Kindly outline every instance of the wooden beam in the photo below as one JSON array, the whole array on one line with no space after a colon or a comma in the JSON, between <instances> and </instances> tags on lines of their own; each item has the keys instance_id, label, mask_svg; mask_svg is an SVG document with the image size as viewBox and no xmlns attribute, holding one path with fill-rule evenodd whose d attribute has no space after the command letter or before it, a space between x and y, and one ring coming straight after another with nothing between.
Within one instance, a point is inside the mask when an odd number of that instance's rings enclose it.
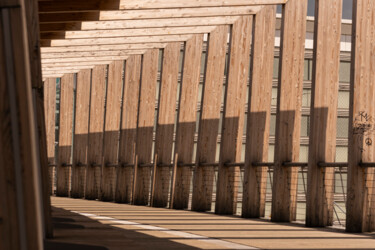
<instances>
[{"instance_id":1,"label":"wooden beam","mask_svg":"<svg viewBox=\"0 0 375 250\"><path fill-rule=\"evenodd\" d=\"M166 43L147 43L143 44L128 44L106 45L97 45L93 46L89 45L84 46L80 46L52 47L47 47L41 48L41 53L56 53L83 52L104 51L108 51L129 50L150 49L157 48L163 48L168 44Z\"/></svg>"},{"instance_id":2,"label":"wooden beam","mask_svg":"<svg viewBox=\"0 0 375 250\"><path fill-rule=\"evenodd\" d=\"M48 68L56 68L56 66L60 66L62 67L67 66L72 67L79 66L83 66L102 65L111 63L113 61L106 60L108 61L86 61L82 60L81 62L70 62L52 63L47 63L43 64L43 70L47 69Z\"/></svg>"},{"instance_id":3,"label":"wooden beam","mask_svg":"<svg viewBox=\"0 0 375 250\"><path fill-rule=\"evenodd\" d=\"M266 186L267 182L267 167L253 167L252 162L268 162L268 153L271 105L273 76L274 48L276 15L276 10L274 6L268 6L258 12L254 19L254 25L250 74L249 97L248 104L246 136L245 163L243 190L242 217L249 218L265 217Z\"/></svg>"},{"instance_id":4,"label":"wooden beam","mask_svg":"<svg viewBox=\"0 0 375 250\"><path fill-rule=\"evenodd\" d=\"M218 26L214 31L209 34L204 83L203 96L201 107L201 113L199 123L199 129L196 160L196 168L193 179L193 187L192 210L197 211L204 211L211 210L213 185L214 185L214 166L199 166L200 163L207 163L215 162L220 115L225 64L226 48L228 36L228 26L223 26Z\"/></svg>"},{"instance_id":5,"label":"wooden beam","mask_svg":"<svg viewBox=\"0 0 375 250\"><path fill-rule=\"evenodd\" d=\"M333 204L335 181L335 168L329 168L322 169L318 166L318 162L335 162L336 152L336 143L337 109L339 81L340 50L341 30L342 0L330 0L328 1L316 1L315 14L314 54L313 59L313 70L310 124L309 157L306 210L306 225L313 227L331 226L333 223L334 204Z\"/></svg>"},{"instance_id":6,"label":"wooden beam","mask_svg":"<svg viewBox=\"0 0 375 250\"><path fill-rule=\"evenodd\" d=\"M82 62L82 57L76 57L72 58L65 58L47 59L42 59L42 64L51 64L51 63L55 64L67 62L72 62L70 63L78 62ZM127 56L99 56L97 57L84 57L84 60L91 61L109 61L114 60L112 61L119 60L125 60L129 57Z\"/></svg>"},{"instance_id":7,"label":"wooden beam","mask_svg":"<svg viewBox=\"0 0 375 250\"><path fill-rule=\"evenodd\" d=\"M195 35L185 43L185 47L180 96L179 107L178 120L174 153L174 176L172 186L170 207L177 209L184 209L188 208L190 190L190 186L192 175L192 171L190 167L181 167L177 165L180 163L192 163L194 150L194 139L196 127L197 107L199 91L199 87L201 67L203 40L203 35Z\"/></svg>"},{"instance_id":8,"label":"wooden beam","mask_svg":"<svg viewBox=\"0 0 375 250\"><path fill-rule=\"evenodd\" d=\"M125 56L135 54L142 54L146 52L146 50L120 50L118 51L97 51L77 52L56 53L43 53L41 54L42 60L48 59L67 58L73 58L92 57L113 56Z\"/></svg>"},{"instance_id":9,"label":"wooden beam","mask_svg":"<svg viewBox=\"0 0 375 250\"><path fill-rule=\"evenodd\" d=\"M271 220L277 222L287 222L296 220L297 185L298 169L294 167L284 167L283 162L299 162L300 135L302 95L304 66L304 58L307 6L307 0L289 0L283 7L283 13L281 33L280 58L278 86L278 95L276 125L274 167L272 199L272 207Z\"/></svg>"}]
</instances>

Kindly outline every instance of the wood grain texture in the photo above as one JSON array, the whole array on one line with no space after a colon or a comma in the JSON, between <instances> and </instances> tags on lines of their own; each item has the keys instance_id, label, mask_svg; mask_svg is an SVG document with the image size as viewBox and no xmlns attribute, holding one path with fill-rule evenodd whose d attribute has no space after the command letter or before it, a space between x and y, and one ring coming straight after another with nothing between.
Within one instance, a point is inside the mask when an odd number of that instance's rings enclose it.
<instances>
[{"instance_id":1,"label":"wood grain texture","mask_svg":"<svg viewBox=\"0 0 375 250\"><path fill-rule=\"evenodd\" d=\"M274 52L275 27L276 19L275 14L276 10L274 6L266 6L254 17L254 25L250 74L249 96L248 105L246 137L245 162L243 189L242 217L249 218L257 218L265 216L265 205L267 177L267 167L252 167L253 162L268 162L268 153L270 122L270 117L272 93L273 70Z\"/></svg>"},{"instance_id":2,"label":"wood grain texture","mask_svg":"<svg viewBox=\"0 0 375 250\"><path fill-rule=\"evenodd\" d=\"M204 211L211 210L213 186L214 184L214 166L199 166L199 163L207 163L215 162L220 115L223 85L225 62L226 48L228 36L228 26L218 26L214 31L209 34L205 74L204 79L203 98L201 104L201 113L199 123L199 129L196 160L196 168L194 173L193 182L192 210L197 211Z\"/></svg>"},{"instance_id":3,"label":"wood grain texture","mask_svg":"<svg viewBox=\"0 0 375 250\"><path fill-rule=\"evenodd\" d=\"M241 162L242 142L243 130L245 113L246 93L249 74L250 53L252 33L252 28L253 20L252 16L242 16L232 26L231 33L229 61L227 79L226 90L224 102L224 112L221 139L219 162L218 177L216 199L215 213L220 214L235 214L237 207L237 198L240 175L240 170L239 166L228 167L224 165L226 163Z\"/></svg>"},{"instance_id":4,"label":"wood grain texture","mask_svg":"<svg viewBox=\"0 0 375 250\"><path fill-rule=\"evenodd\" d=\"M121 110L123 83L123 79L124 61L115 61L108 66L108 76L106 100L105 124L104 131L104 143L103 154L102 171L101 188L100 199L104 201L113 201L115 197L116 179L116 167L112 166L107 166L109 165L118 163L119 142L120 130Z\"/></svg>"},{"instance_id":5,"label":"wood grain texture","mask_svg":"<svg viewBox=\"0 0 375 250\"><path fill-rule=\"evenodd\" d=\"M103 134L104 126L105 104L106 80L107 65L103 65L101 66L96 66L92 71L92 76L90 104L89 130L88 163L86 174L86 184L85 199L95 199L99 198L101 175L101 166L103 159Z\"/></svg>"},{"instance_id":6,"label":"wood grain texture","mask_svg":"<svg viewBox=\"0 0 375 250\"><path fill-rule=\"evenodd\" d=\"M161 80L159 98L158 116L156 132L155 147L155 156L154 161L155 165L153 175L152 194L151 199L151 205L157 207L166 207L168 203L168 199L169 193L171 176L170 171L170 167L162 166L157 166L157 164L171 164L172 158L173 139L175 118L176 108L177 92L179 68L179 60L181 44L179 43L171 43L164 49L163 56L163 60L161 76Z\"/></svg>"},{"instance_id":7,"label":"wood grain texture","mask_svg":"<svg viewBox=\"0 0 375 250\"><path fill-rule=\"evenodd\" d=\"M133 204L138 205L147 205L149 202L149 197L151 182L151 168L147 167L140 167L139 164L149 164L152 160L153 128L154 128L156 91L158 71L158 67L159 49L148 50L143 56L142 61L141 81L140 92L140 97L138 115L137 135L136 144L136 156L137 162L134 174Z\"/></svg>"},{"instance_id":8,"label":"wood grain texture","mask_svg":"<svg viewBox=\"0 0 375 250\"><path fill-rule=\"evenodd\" d=\"M90 95L91 83L91 69L82 70L77 74L75 106L75 118L74 141L73 153L72 172L72 176L71 197L76 198L84 198L86 176L86 172L87 166L79 166L80 164L87 165L88 140L89 128Z\"/></svg>"},{"instance_id":9,"label":"wood grain texture","mask_svg":"<svg viewBox=\"0 0 375 250\"><path fill-rule=\"evenodd\" d=\"M194 138L196 126L197 106L199 90L199 86L202 55L203 39L203 35L196 35L187 41L185 45L184 57L181 88L180 97L177 129L174 153L174 167L171 194L171 200L170 204L171 208L180 209L186 209L188 206L191 180L192 176L192 172L190 167L179 167L178 163L192 163L194 146Z\"/></svg>"},{"instance_id":10,"label":"wood grain texture","mask_svg":"<svg viewBox=\"0 0 375 250\"><path fill-rule=\"evenodd\" d=\"M375 2L370 0L354 0L353 19L353 23L352 54L350 112L348 160L348 177L346 229L349 232L364 232L375 231L375 168L360 168L359 162L375 162L375 145L368 142L375 140L374 128L375 107L374 109L375 88Z\"/></svg>"},{"instance_id":11,"label":"wood grain texture","mask_svg":"<svg viewBox=\"0 0 375 250\"><path fill-rule=\"evenodd\" d=\"M315 14L315 26L314 45L313 70L310 124L309 157L306 209L306 225L314 227L329 226L333 224L334 173L335 169L331 168L322 169L316 164L319 162L334 162L336 154L336 143L337 109L339 81L340 49L341 29L342 1L338 0L331 0L327 1L316 1Z\"/></svg>"},{"instance_id":12,"label":"wood grain texture","mask_svg":"<svg viewBox=\"0 0 375 250\"><path fill-rule=\"evenodd\" d=\"M281 36L278 93L276 124L274 167L271 220L276 222L287 221L293 221L296 217L296 204L298 168L292 167L283 167L281 163L289 161L295 162L299 161L301 114L302 92L303 84L305 40L306 28L307 1L303 0L289 0L283 7L283 14L281 32Z\"/></svg>"},{"instance_id":13,"label":"wood grain texture","mask_svg":"<svg viewBox=\"0 0 375 250\"><path fill-rule=\"evenodd\" d=\"M140 82L141 75L142 61L141 55L135 55L130 57L126 61L125 76L125 80L123 94L123 100L120 143L119 160L120 163L129 164L135 164L135 148L137 132L138 111ZM119 167L117 171L117 179L115 200L118 202L129 203L132 201L133 188L134 182L134 173L135 167Z\"/></svg>"}]
</instances>

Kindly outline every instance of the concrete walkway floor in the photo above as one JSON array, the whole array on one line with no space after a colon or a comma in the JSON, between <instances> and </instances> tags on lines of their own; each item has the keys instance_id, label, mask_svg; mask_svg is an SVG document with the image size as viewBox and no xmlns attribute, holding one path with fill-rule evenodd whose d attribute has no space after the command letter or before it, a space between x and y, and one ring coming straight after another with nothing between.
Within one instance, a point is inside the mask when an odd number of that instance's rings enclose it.
<instances>
[{"instance_id":1,"label":"concrete walkway floor","mask_svg":"<svg viewBox=\"0 0 375 250\"><path fill-rule=\"evenodd\" d=\"M331 229L325 229L307 228L302 225L286 223L273 223L265 220L255 219L244 219L233 216L220 216L215 214L147 207L96 201L55 197L51 197L52 201L55 228L54 232L55 238L48 242L46 249L88 249L95 250L116 249L159 250L181 249L185 250L202 249L317 249L375 249L375 234L348 234L341 230Z\"/></svg>"}]
</instances>

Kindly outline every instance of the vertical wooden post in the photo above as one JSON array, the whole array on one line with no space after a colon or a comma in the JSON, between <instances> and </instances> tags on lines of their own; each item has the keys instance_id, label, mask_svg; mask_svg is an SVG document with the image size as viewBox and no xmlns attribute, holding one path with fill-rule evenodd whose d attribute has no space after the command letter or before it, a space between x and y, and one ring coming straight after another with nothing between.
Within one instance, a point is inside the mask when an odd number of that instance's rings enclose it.
<instances>
[{"instance_id":1,"label":"vertical wooden post","mask_svg":"<svg viewBox=\"0 0 375 250\"><path fill-rule=\"evenodd\" d=\"M335 162L337 108L339 80L340 47L341 27L342 0L326 0L324 1L316 1L315 16L314 52L313 67L313 71L310 124L309 157L307 193L306 225L315 227L320 226L329 226L333 224L333 207L334 185L334 168L328 168L322 169L317 166L318 162Z\"/></svg>"},{"instance_id":2,"label":"vertical wooden post","mask_svg":"<svg viewBox=\"0 0 375 250\"><path fill-rule=\"evenodd\" d=\"M290 161L295 162L299 160L300 137L301 115L304 63L307 4L307 0L289 0L283 7L283 13L281 31L280 58L277 111L276 124L274 178L273 183L271 220L274 221L286 222L295 220L296 216L296 202L298 169L294 167L284 167L282 163Z\"/></svg>"},{"instance_id":3,"label":"vertical wooden post","mask_svg":"<svg viewBox=\"0 0 375 250\"><path fill-rule=\"evenodd\" d=\"M115 199L116 175L116 168L114 164L118 163L119 138L120 130L121 107L123 83L123 80L122 76L124 68L124 61L114 61L109 65L108 70L107 96L106 101L105 124L103 156L102 169L101 190L100 199L106 201L111 201Z\"/></svg>"},{"instance_id":4,"label":"vertical wooden post","mask_svg":"<svg viewBox=\"0 0 375 250\"><path fill-rule=\"evenodd\" d=\"M190 167L181 167L177 165L180 163L191 163L192 161L194 145L194 139L196 124L198 95L200 76L203 39L203 35L196 35L187 41L185 47L180 98L178 119L174 155L174 177L172 183L171 200L170 204L171 208L180 209L186 209L188 206L191 180L192 176L192 172Z\"/></svg>"},{"instance_id":5,"label":"vertical wooden post","mask_svg":"<svg viewBox=\"0 0 375 250\"><path fill-rule=\"evenodd\" d=\"M375 93L375 8L375 2L371 0L354 0L353 17L352 48L351 83L349 139L348 172L348 192L346 224L346 230L349 232L366 232L375 231L375 168L363 168L359 166L360 162L375 162L375 127L374 123L375 111L374 105Z\"/></svg>"},{"instance_id":6,"label":"vertical wooden post","mask_svg":"<svg viewBox=\"0 0 375 250\"><path fill-rule=\"evenodd\" d=\"M92 72L90 106L89 129L89 135L88 158L87 160L88 164L86 171L86 184L85 199L95 199L99 198L99 194L101 175L101 171L103 151L103 137L105 105L106 79L106 73L107 65L101 65L93 68Z\"/></svg>"},{"instance_id":7,"label":"vertical wooden post","mask_svg":"<svg viewBox=\"0 0 375 250\"><path fill-rule=\"evenodd\" d=\"M132 197L134 180L134 174L135 166L133 167L125 166L127 164L136 164L135 159L135 149L137 130L136 132L137 125L138 113L139 95L141 71L141 62L142 58L141 55L135 55L129 57L126 62L125 75L125 80L123 94L123 101L121 125L120 147L119 156L119 165L117 172L116 193L115 198L116 202L130 203L132 201ZM155 93L153 98L155 99ZM124 166L120 165L124 163Z\"/></svg>"},{"instance_id":8,"label":"vertical wooden post","mask_svg":"<svg viewBox=\"0 0 375 250\"><path fill-rule=\"evenodd\" d=\"M56 171L57 178L56 187L56 196L69 196L70 186L71 170L69 166L67 166L71 163L72 149L72 140L73 118L74 85L74 74L65 74L61 79L60 106L60 113L59 136L58 159Z\"/></svg>"},{"instance_id":9,"label":"vertical wooden post","mask_svg":"<svg viewBox=\"0 0 375 250\"><path fill-rule=\"evenodd\" d=\"M152 151L155 108L155 101L157 80L159 51L160 50L154 49L148 51L143 55L142 62L141 81L139 102L138 119L136 143L136 155L137 161L134 176L134 180L133 203L136 205L147 205L149 200L149 196L151 180L151 167L141 167L142 164L150 164L152 159L151 157Z\"/></svg>"},{"instance_id":10,"label":"vertical wooden post","mask_svg":"<svg viewBox=\"0 0 375 250\"><path fill-rule=\"evenodd\" d=\"M269 133L272 90L274 51L276 12L275 6L266 6L254 16L254 25L250 77L247 123L244 179L243 188L242 217L249 218L253 218L264 217L265 209L266 188L267 178L267 167L253 167L252 162L268 162Z\"/></svg>"},{"instance_id":11,"label":"vertical wooden post","mask_svg":"<svg viewBox=\"0 0 375 250\"><path fill-rule=\"evenodd\" d=\"M91 81L91 69L83 70L77 73L76 93L75 118L74 141L73 155L72 170L72 178L71 197L78 198L84 197L85 188L86 172L87 160L88 144L89 122L90 95Z\"/></svg>"},{"instance_id":12,"label":"vertical wooden post","mask_svg":"<svg viewBox=\"0 0 375 250\"><path fill-rule=\"evenodd\" d=\"M237 205L237 199L238 185L240 177L240 170L239 166L227 166L224 164L238 162L241 160L243 130L244 122L247 83L249 75L250 54L252 31L252 23L253 19L251 15L241 17L232 25L230 45L229 64L228 70L226 90L224 102L224 115L221 138L218 178L216 200L215 213L220 214L232 214L236 213Z\"/></svg>"},{"instance_id":13,"label":"vertical wooden post","mask_svg":"<svg viewBox=\"0 0 375 250\"><path fill-rule=\"evenodd\" d=\"M171 177L169 166L157 166L160 164L166 165L167 164L171 164L174 127L175 119L176 103L178 79L180 49L181 45L179 42L168 44L164 49L163 58L163 62L161 76L160 94L159 101L158 118L156 131L155 150L155 159L154 161L155 165L153 175L153 184L151 205L157 207L166 207L168 202L169 190L169 185Z\"/></svg>"},{"instance_id":14,"label":"vertical wooden post","mask_svg":"<svg viewBox=\"0 0 375 250\"><path fill-rule=\"evenodd\" d=\"M201 113L200 117L196 159L196 168L194 173L193 182L192 210L197 211L204 211L211 210L212 196L214 181L214 166L201 166L200 163L210 163L215 162L218 132L219 126L223 84L226 50L228 34L228 26L219 26L213 31L209 35L205 73L204 80L203 98L201 104Z\"/></svg>"}]
</instances>

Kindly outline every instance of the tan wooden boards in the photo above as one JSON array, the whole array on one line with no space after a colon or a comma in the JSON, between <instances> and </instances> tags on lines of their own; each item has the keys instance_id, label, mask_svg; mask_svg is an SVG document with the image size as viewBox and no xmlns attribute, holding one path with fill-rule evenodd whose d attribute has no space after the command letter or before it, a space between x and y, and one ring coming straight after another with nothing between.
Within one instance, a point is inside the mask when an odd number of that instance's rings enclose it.
<instances>
[{"instance_id":1,"label":"tan wooden boards","mask_svg":"<svg viewBox=\"0 0 375 250\"><path fill-rule=\"evenodd\" d=\"M168 203L169 190L171 175L169 166L158 166L159 164L166 165L171 164L172 158L173 139L175 118L177 93L179 66L179 60L181 44L179 43L171 43L164 48L159 98L158 117L156 130L156 134L154 156L154 160L153 185L151 197L151 205L157 207L166 207Z\"/></svg>"},{"instance_id":2,"label":"tan wooden boards","mask_svg":"<svg viewBox=\"0 0 375 250\"><path fill-rule=\"evenodd\" d=\"M105 124L104 129L104 139L103 156L102 169L101 186L100 199L106 201L113 201L115 196L116 180L116 166L118 162L118 153L120 129L121 109L122 97L124 61L115 61L108 66L108 77L106 99Z\"/></svg>"},{"instance_id":3,"label":"tan wooden boards","mask_svg":"<svg viewBox=\"0 0 375 250\"><path fill-rule=\"evenodd\" d=\"M121 163L117 170L117 178L115 200L118 202L128 203L132 202L133 194L134 176L135 166L125 166L127 164L136 164L135 157L135 145L137 137L137 126L138 116L139 94L142 63L142 58L139 54L138 55L130 56L126 62L124 87L123 92L123 103L121 125L120 147L119 152L119 163ZM154 99L152 103L155 104L155 93L154 95Z\"/></svg>"},{"instance_id":4,"label":"tan wooden boards","mask_svg":"<svg viewBox=\"0 0 375 250\"><path fill-rule=\"evenodd\" d=\"M136 153L137 163L135 171L134 184L134 190L133 203L136 205L147 205L149 201L149 196L151 181L151 167L145 167L141 164L150 164L152 160L151 156L153 140L153 129L154 125L156 86L157 82L159 50L154 49L146 52L142 58L142 66L141 77L139 109L138 114L137 136L136 145Z\"/></svg>"},{"instance_id":5,"label":"tan wooden boards","mask_svg":"<svg viewBox=\"0 0 375 250\"><path fill-rule=\"evenodd\" d=\"M73 129L73 112L74 92L74 88L75 74L65 74L61 79L60 84L61 88L60 97L60 112L59 135L58 158L56 170L57 179L56 186L56 196L69 196L70 192L70 187L71 169L69 165L71 162L73 137L72 133Z\"/></svg>"},{"instance_id":6,"label":"tan wooden boards","mask_svg":"<svg viewBox=\"0 0 375 250\"><path fill-rule=\"evenodd\" d=\"M252 53L250 75L249 95L248 106L246 136L245 164L243 190L242 213L242 217L253 218L264 217L265 210L267 167L256 167L252 166L252 162L268 162L268 156L269 134L272 91L275 30L275 25L276 19L274 6L267 6L255 15L252 48Z\"/></svg>"},{"instance_id":7,"label":"tan wooden boards","mask_svg":"<svg viewBox=\"0 0 375 250\"><path fill-rule=\"evenodd\" d=\"M199 129L196 160L196 167L193 180L192 210L199 211L204 211L211 210L212 196L214 181L214 166L201 166L200 163L211 163L215 162L217 142L223 86L224 71L225 63L226 48L228 36L228 26L219 26L209 34L205 74L204 81L203 98L201 104L201 112L199 124Z\"/></svg>"},{"instance_id":8,"label":"tan wooden boards","mask_svg":"<svg viewBox=\"0 0 375 250\"><path fill-rule=\"evenodd\" d=\"M91 78L91 69L81 70L77 75L76 89L75 108L75 118L74 141L73 153L72 172L71 197L78 198L84 197L86 177L87 159L88 145L89 123L90 100Z\"/></svg>"},{"instance_id":9,"label":"tan wooden boards","mask_svg":"<svg viewBox=\"0 0 375 250\"><path fill-rule=\"evenodd\" d=\"M106 64L101 66L96 66L92 71L90 106L89 131L88 163L86 174L86 184L85 199L95 199L99 198L100 185L103 150L103 137L105 105L106 79L106 72L107 68Z\"/></svg>"},{"instance_id":10,"label":"tan wooden boards","mask_svg":"<svg viewBox=\"0 0 375 250\"><path fill-rule=\"evenodd\" d=\"M271 221L293 221L296 217L297 173L298 175L298 169L294 167L283 167L283 162L291 161L295 162L299 160L301 114L304 56L306 28L307 1L303 0L289 0L283 7L283 15L281 31L280 57L277 112L276 125L274 169L272 200L272 210Z\"/></svg>"},{"instance_id":11,"label":"tan wooden boards","mask_svg":"<svg viewBox=\"0 0 375 250\"><path fill-rule=\"evenodd\" d=\"M342 0L327 0L325 1L316 1L315 18L314 52L312 90L312 100L310 120L309 151L309 158L306 208L306 225L315 227L320 226L329 226L333 224L334 172L335 168L327 168L323 169L318 166L318 162L334 162L336 154L336 131L339 78L340 52L341 26Z\"/></svg>"},{"instance_id":12,"label":"tan wooden boards","mask_svg":"<svg viewBox=\"0 0 375 250\"><path fill-rule=\"evenodd\" d=\"M179 163L185 164L192 163L194 144L194 138L196 126L197 109L197 105L199 90L199 86L201 67L203 40L203 35L195 35L185 43L184 57L181 88L179 103L179 111L174 153L174 176L172 184L171 198L170 207L177 209L186 209L188 206L191 180L192 176L192 171L190 167L178 166Z\"/></svg>"},{"instance_id":13,"label":"tan wooden boards","mask_svg":"<svg viewBox=\"0 0 375 250\"><path fill-rule=\"evenodd\" d=\"M375 231L375 168L362 168L359 166L360 162L375 162L375 147L373 143L375 141L374 130L374 124L375 110L374 106L375 92L375 63L374 59L375 53L375 2L370 0L354 0L352 59L351 85L349 138L348 175L348 192L346 226L346 230L350 232L360 232Z\"/></svg>"}]
</instances>

